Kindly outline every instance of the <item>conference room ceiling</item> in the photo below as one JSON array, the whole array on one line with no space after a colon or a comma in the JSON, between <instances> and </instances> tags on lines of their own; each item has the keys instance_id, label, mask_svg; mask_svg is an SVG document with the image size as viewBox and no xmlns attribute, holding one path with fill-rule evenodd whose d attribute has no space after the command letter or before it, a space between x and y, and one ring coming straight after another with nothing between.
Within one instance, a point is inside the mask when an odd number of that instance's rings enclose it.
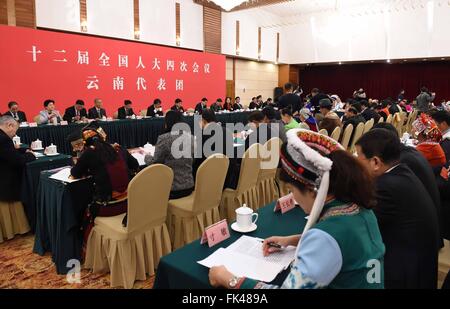
<instances>
[{"instance_id":1,"label":"conference room ceiling","mask_svg":"<svg viewBox=\"0 0 450 309\"><path fill-rule=\"evenodd\" d=\"M293 2L296 0L251 0L246 2L245 2L238 6L234 8L229 12L232 12L242 10L255 8L265 6L277 4L287 2ZM213 2L209 0L193 0L195 3L199 4L216 9L218 9L224 11L221 7L217 5Z\"/></svg>"}]
</instances>

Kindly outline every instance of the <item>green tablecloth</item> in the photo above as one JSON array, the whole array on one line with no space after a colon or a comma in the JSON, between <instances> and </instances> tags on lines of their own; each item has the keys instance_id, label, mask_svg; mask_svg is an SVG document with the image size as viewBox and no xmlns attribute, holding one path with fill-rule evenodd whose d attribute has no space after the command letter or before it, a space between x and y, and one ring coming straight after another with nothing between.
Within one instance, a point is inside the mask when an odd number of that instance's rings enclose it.
<instances>
[{"instance_id":1,"label":"green tablecloth","mask_svg":"<svg viewBox=\"0 0 450 309\"><path fill-rule=\"evenodd\" d=\"M162 258L159 264L154 285L154 289L167 288L193 289L206 288L211 288L208 278L208 273L209 269L197 263L197 261L204 259L220 247L226 247L239 238L243 234L235 232L230 228L231 237L223 242L209 249L208 244L200 245L199 239L185 246ZM256 231L245 235L263 238L271 236L286 236L301 233L306 223L305 214L301 208L297 207L283 215L279 212L273 213L274 203L258 210L259 216L257 223L258 227ZM273 283L277 284L281 284L288 273L288 269L277 276Z\"/></svg>"},{"instance_id":2,"label":"green tablecloth","mask_svg":"<svg viewBox=\"0 0 450 309\"><path fill-rule=\"evenodd\" d=\"M58 155L56 156L52 156L38 157L35 161L27 163L23 173L21 192L21 200L24 205L25 210L32 232L35 232L36 216L36 195L41 171L49 170L72 164L72 158L68 155Z\"/></svg>"},{"instance_id":3,"label":"green tablecloth","mask_svg":"<svg viewBox=\"0 0 450 309\"><path fill-rule=\"evenodd\" d=\"M55 264L58 274L65 274L71 269L67 267L67 262L72 259L80 260L81 255L82 235L80 231L80 226L84 212L87 206L92 199L93 189L93 179L85 179L73 183L67 184L48 178L55 172L47 171L41 173L37 195L36 222L35 240L33 252L43 255L47 252L52 252L52 259Z\"/></svg>"},{"instance_id":4,"label":"green tablecloth","mask_svg":"<svg viewBox=\"0 0 450 309\"><path fill-rule=\"evenodd\" d=\"M154 145L159 135L163 132L164 126L164 118L148 118L139 120L118 120L106 122L100 121L100 125L104 129L108 136L108 141L112 143L117 143L121 145L125 148L133 148L142 146L148 142ZM57 146L58 152L67 154L71 154L71 146L67 139L69 135L83 128L87 124L71 124L66 126L42 125L35 127L23 127L18 130L17 135L21 137L21 142L30 144L37 139L43 140L43 148L52 143ZM217 120L223 124L228 123L247 123L248 112L236 112L238 113L217 114ZM193 134L194 130L194 124L198 125L194 120L194 116L185 116L184 120L190 127Z\"/></svg>"}]
</instances>

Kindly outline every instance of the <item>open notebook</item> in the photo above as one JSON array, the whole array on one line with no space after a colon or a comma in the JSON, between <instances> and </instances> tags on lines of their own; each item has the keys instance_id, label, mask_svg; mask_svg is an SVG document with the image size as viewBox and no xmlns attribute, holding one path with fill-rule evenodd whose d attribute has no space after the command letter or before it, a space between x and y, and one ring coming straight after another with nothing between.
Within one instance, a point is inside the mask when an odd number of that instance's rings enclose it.
<instances>
[{"instance_id":1,"label":"open notebook","mask_svg":"<svg viewBox=\"0 0 450 309\"><path fill-rule=\"evenodd\" d=\"M262 239L243 235L232 244L226 248L220 248L205 259L197 262L200 264L209 268L222 265L226 267L230 272L237 276L243 276L260 281L269 282L273 281L280 272L286 269L295 258L296 247L289 246L281 251L273 253L266 257L263 256L262 245Z\"/></svg>"}]
</instances>

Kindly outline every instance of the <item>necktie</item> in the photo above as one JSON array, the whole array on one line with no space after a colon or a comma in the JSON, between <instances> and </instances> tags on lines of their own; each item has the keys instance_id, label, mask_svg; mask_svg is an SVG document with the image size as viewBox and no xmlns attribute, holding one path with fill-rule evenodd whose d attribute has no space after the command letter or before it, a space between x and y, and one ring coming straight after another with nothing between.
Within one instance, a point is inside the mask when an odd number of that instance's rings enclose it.
<instances>
[{"instance_id":1,"label":"necktie","mask_svg":"<svg viewBox=\"0 0 450 309\"><path fill-rule=\"evenodd\" d=\"M17 119L18 119L18 116L16 112L14 114L14 118Z\"/></svg>"},{"instance_id":2,"label":"necktie","mask_svg":"<svg viewBox=\"0 0 450 309\"><path fill-rule=\"evenodd\" d=\"M100 118L102 117L101 113L101 109L97 109L99 119Z\"/></svg>"}]
</instances>

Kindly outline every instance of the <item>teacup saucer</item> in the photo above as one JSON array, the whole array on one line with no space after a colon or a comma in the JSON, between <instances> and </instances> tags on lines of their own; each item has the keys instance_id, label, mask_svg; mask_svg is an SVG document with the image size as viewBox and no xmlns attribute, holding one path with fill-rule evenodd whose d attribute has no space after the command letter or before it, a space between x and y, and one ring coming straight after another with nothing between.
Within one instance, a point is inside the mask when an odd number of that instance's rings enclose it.
<instances>
[{"instance_id":1,"label":"teacup saucer","mask_svg":"<svg viewBox=\"0 0 450 309\"><path fill-rule=\"evenodd\" d=\"M248 233L256 230L257 229L257 225L253 223L250 227L246 229L242 229L242 228L238 226L237 222L233 222L235 223L231 224L231 227L234 231L242 233Z\"/></svg>"},{"instance_id":2,"label":"teacup saucer","mask_svg":"<svg viewBox=\"0 0 450 309\"><path fill-rule=\"evenodd\" d=\"M44 154L47 156L55 156L59 155L59 153L55 153L51 154L50 153L48 154Z\"/></svg>"}]
</instances>

